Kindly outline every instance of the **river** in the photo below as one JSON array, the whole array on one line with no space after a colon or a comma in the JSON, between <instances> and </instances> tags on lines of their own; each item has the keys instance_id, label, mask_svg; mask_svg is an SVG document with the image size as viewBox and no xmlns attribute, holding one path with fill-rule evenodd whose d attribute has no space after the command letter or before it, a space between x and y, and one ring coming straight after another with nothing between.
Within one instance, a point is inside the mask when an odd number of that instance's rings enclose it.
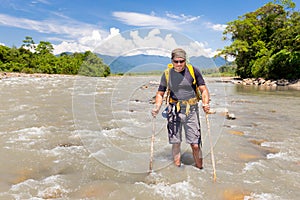
<instances>
[{"instance_id":1,"label":"river","mask_svg":"<svg viewBox=\"0 0 300 200\"><path fill-rule=\"evenodd\" d=\"M151 101L157 88L158 76L131 76L100 78L92 78L76 76L52 76L47 77L18 77L4 78L0 80L1 97L0 102L0 199L137 199L157 200L162 199L226 199L296 200L300 195L300 120L299 116L300 104L300 91L282 87L274 88L265 88L224 83L215 78L205 78L211 94L211 108L217 112L209 115L210 126L207 127L204 113L200 111L201 117L204 163L204 170L199 170L194 167L190 147L182 143L182 156L183 166L179 168L173 166L167 137L165 119L160 116L153 120L150 114L152 106ZM152 133L154 136L153 173L149 174L150 150ZM213 182L213 169L211 157L215 159L215 165L217 180ZM235 115L236 119L226 119L226 111ZM213 157L210 151L213 147ZM149 182L149 176L154 179Z\"/></svg>"}]
</instances>

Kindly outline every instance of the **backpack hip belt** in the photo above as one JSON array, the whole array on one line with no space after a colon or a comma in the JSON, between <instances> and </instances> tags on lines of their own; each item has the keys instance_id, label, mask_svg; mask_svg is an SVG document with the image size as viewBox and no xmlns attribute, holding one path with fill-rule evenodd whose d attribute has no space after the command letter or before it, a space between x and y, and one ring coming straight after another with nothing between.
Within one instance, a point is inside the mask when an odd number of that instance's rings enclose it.
<instances>
[{"instance_id":1,"label":"backpack hip belt","mask_svg":"<svg viewBox=\"0 0 300 200\"><path fill-rule=\"evenodd\" d=\"M170 97L169 103L174 104L176 105L176 109L178 113L179 112L181 108L181 105L185 105L186 106L186 110L185 114L188 115L190 111L190 106L197 105L199 100L197 97L192 98L187 100L175 100L171 98Z\"/></svg>"}]
</instances>

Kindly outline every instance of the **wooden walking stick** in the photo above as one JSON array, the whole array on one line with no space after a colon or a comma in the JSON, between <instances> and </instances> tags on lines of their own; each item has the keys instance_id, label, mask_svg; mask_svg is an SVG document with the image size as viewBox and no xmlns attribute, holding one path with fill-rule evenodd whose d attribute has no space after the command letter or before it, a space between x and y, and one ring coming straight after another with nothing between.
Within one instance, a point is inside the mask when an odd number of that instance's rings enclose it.
<instances>
[{"instance_id":1,"label":"wooden walking stick","mask_svg":"<svg viewBox=\"0 0 300 200\"><path fill-rule=\"evenodd\" d=\"M154 122L155 117L153 117L152 122L152 132L151 143L150 158L149 169L149 173L152 173L153 171L153 158L154 144L155 128L155 120Z\"/></svg>"},{"instance_id":2,"label":"wooden walking stick","mask_svg":"<svg viewBox=\"0 0 300 200\"><path fill-rule=\"evenodd\" d=\"M216 175L215 161L214 157L213 148L211 137L210 130L210 126L209 122L208 113L206 113L206 120L208 132L208 135L210 143L211 157L213 169L213 180L215 183L217 178Z\"/></svg>"}]
</instances>

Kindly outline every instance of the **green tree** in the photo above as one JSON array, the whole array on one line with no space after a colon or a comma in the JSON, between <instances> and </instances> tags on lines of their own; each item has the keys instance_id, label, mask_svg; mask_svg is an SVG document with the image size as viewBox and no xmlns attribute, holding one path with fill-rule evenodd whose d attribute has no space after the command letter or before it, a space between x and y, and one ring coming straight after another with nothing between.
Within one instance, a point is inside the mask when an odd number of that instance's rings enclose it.
<instances>
[{"instance_id":1,"label":"green tree","mask_svg":"<svg viewBox=\"0 0 300 200\"><path fill-rule=\"evenodd\" d=\"M24 41L23 39L23 45L20 47L24 47L29 50L33 52L35 49L35 45L34 47L35 44L32 38L33 37L27 36L26 36Z\"/></svg>"},{"instance_id":2,"label":"green tree","mask_svg":"<svg viewBox=\"0 0 300 200\"><path fill-rule=\"evenodd\" d=\"M39 54L52 54L54 49L52 44L50 42L40 41L40 43L38 44L36 48L36 52Z\"/></svg>"},{"instance_id":3,"label":"green tree","mask_svg":"<svg viewBox=\"0 0 300 200\"><path fill-rule=\"evenodd\" d=\"M235 57L237 66L236 73L243 78L248 77L282 78L295 78L299 77L299 65L297 66L295 58L298 58L300 30L300 21L299 12L289 12L285 11L284 7L288 8L292 8L296 5L291 1L287 0L281 0L280 4L268 3L254 12L251 12L244 15L237 20L228 23L227 27L223 33L225 40L231 40L232 44L223 49L220 54L226 56L230 55Z\"/></svg>"},{"instance_id":4,"label":"green tree","mask_svg":"<svg viewBox=\"0 0 300 200\"><path fill-rule=\"evenodd\" d=\"M286 8L288 8L286 9L292 8L292 9L296 7L296 4L291 0L274 0L274 3L277 4L281 5Z\"/></svg>"},{"instance_id":5,"label":"green tree","mask_svg":"<svg viewBox=\"0 0 300 200\"><path fill-rule=\"evenodd\" d=\"M58 56L53 55L54 48L50 42L41 41L36 47L32 38L28 36L23 41L24 44L19 48L14 47L10 48L5 46L0 45L0 70L3 71L13 72L36 73L61 74L80 74L90 76L100 76L105 77L110 75L110 70L109 66L103 63L102 59L95 54L89 51L82 53L72 53L74 54L63 53Z\"/></svg>"},{"instance_id":6,"label":"green tree","mask_svg":"<svg viewBox=\"0 0 300 200\"><path fill-rule=\"evenodd\" d=\"M110 67L103 63L102 59L100 58L95 54L90 51L86 51L84 55L85 59L80 67L79 72L80 75L90 76L97 77L105 77L109 75L110 73Z\"/></svg>"}]
</instances>

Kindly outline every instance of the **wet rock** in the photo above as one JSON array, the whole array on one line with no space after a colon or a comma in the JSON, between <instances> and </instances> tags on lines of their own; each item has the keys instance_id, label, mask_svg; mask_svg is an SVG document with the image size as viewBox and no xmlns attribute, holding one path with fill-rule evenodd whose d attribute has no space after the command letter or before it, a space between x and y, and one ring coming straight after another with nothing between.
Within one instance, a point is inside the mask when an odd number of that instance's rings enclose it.
<instances>
[{"instance_id":1,"label":"wet rock","mask_svg":"<svg viewBox=\"0 0 300 200\"><path fill-rule=\"evenodd\" d=\"M251 78L246 78L248 79L243 79L242 84L245 85L254 85L254 83L255 79Z\"/></svg>"},{"instance_id":2,"label":"wet rock","mask_svg":"<svg viewBox=\"0 0 300 200\"><path fill-rule=\"evenodd\" d=\"M148 89L150 87L148 85L144 85L140 88L143 89Z\"/></svg>"},{"instance_id":3,"label":"wet rock","mask_svg":"<svg viewBox=\"0 0 300 200\"><path fill-rule=\"evenodd\" d=\"M260 151L266 156L269 154L275 154L280 152L280 150L276 148L263 146L259 146Z\"/></svg>"},{"instance_id":4,"label":"wet rock","mask_svg":"<svg viewBox=\"0 0 300 200\"><path fill-rule=\"evenodd\" d=\"M289 80L285 79L273 80L266 80L263 78L245 78L247 79L242 79L232 80L232 83L237 84L248 85L265 86L269 87L284 86L288 86L293 85L299 88L300 90L300 82L297 86L297 82L299 82L299 80Z\"/></svg>"},{"instance_id":5,"label":"wet rock","mask_svg":"<svg viewBox=\"0 0 300 200\"><path fill-rule=\"evenodd\" d=\"M244 132L240 131L231 130L227 131L231 134L236 135L240 135L240 136L244 135Z\"/></svg>"},{"instance_id":6,"label":"wet rock","mask_svg":"<svg viewBox=\"0 0 300 200\"><path fill-rule=\"evenodd\" d=\"M57 188L47 188L44 192L43 190L41 197L44 199L56 199L61 198L63 197L63 193L65 193L61 190L63 189Z\"/></svg>"},{"instance_id":7,"label":"wet rock","mask_svg":"<svg viewBox=\"0 0 300 200\"><path fill-rule=\"evenodd\" d=\"M154 86L158 86L160 83L161 82L155 81L150 81L149 84Z\"/></svg>"},{"instance_id":8,"label":"wet rock","mask_svg":"<svg viewBox=\"0 0 300 200\"><path fill-rule=\"evenodd\" d=\"M235 115L232 113L227 113L226 118L230 120L232 120L236 119Z\"/></svg>"},{"instance_id":9,"label":"wet rock","mask_svg":"<svg viewBox=\"0 0 300 200\"><path fill-rule=\"evenodd\" d=\"M236 119L235 115L233 113L229 113L228 109L225 109L224 114L226 118L227 119L232 120Z\"/></svg>"},{"instance_id":10,"label":"wet rock","mask_svg":"<svg viewBox=\"0 0 300 200\"><path fill-rule=\"evenodd\" d=\"M257 149L261 152L262 152L263 155L267 156L269 154L275 154L279 152L279 149L271 147L263 146L261 145L265 142L267 142L267 141L262 139L260 140L252 139L248 140L253 144L254 144Z\"/></svg>"},{"instance_id":11,"label":"wet rock","mask_svg":"<svg viewBox=\"0 0 300 200\"><path fill-rule=\"evenodd\" d=\"M293 82L292 80L288 86L290 88L296 89L300 90L300 81L298 80L294 80Z\"/></svg>"},{"instance_id":12,"label":"wet rock","mask_svg":"<svg viewBox=\"0 0 300 200\"><path fill-rule=\"evenodd\" d=\"M251 193L249 191L234 189L226 189L223 193L223 199L226 200L244 200L246 196L250 196Z\"/></svg>"},{"instance_id":13,"label":"wet rock","mask_svg":"<svg viewBox=\"0 0 300 200\"><path fill-rule=\"evenodd\" d=\"M168 183L168 182L165 177L164 177L160 174L153 172L152 172L148 174L145 179L145 183L148 184L163 184L167 185Z\"/></svg>"},{"instance_id":14,"label":"wet rock","mask_svg":"<svg viewBox=\"0 0 300 200\"><path fill-rule=\"evenodd\" d=\"M265 142L267 141L262 139L260 140L252 139L248 140L253 144L261 146L260 145L264 142Z\"/></svg>"},{"instance_id":15,"label":"wet rock","mask_svg":"<svg viewBox=\"0 0 300 200\"><path fill-rule=\"evenodd\" d=\"M155 100L156 96L153 96L149 101L150 104L155 104Z\"/></svg>"},{"instance_id":16,"label":"wet rock","mask_svg":"<svg viewBox=\"0 0 300 200\"><path fill-rule=\"evenodd\" d=\"M245 162L249 162L255 160L261 159L263 157L258 155L247 153L239 153L238 155L239 159L245 161Z\"/></svg>"},{"instance_id":17,"label":"wet rock","mask_svg":"<svg viewBox=\"0 0 300 200\"><path fill-rule=\"evenodd\" d=\"M78 146L78 145L71 143L61 143L56 146L62 147L65 147Z\"/></svg>"},{"instance_id":18,"label":"wet rock","mask_svg":"<svg viewBox=\"0 0 300 200\"><path fill-rule=\"evenodd\" d=\"M279 86L285 86L289 85L289 81L285 79L279 79L281 80L277 80L276 84Z\"/></svg>"},{"instance_id":19,"label":"wet rock","mask_svg":"<svg viewBox=\"0 0 300 200\"><path fill-rule=\"evenodd\" d=\"M230 102L232 103L253 103L253 101L251 101L244 99L240 99L238 100L234 100Z\"/></svg>"}]
</instances>

